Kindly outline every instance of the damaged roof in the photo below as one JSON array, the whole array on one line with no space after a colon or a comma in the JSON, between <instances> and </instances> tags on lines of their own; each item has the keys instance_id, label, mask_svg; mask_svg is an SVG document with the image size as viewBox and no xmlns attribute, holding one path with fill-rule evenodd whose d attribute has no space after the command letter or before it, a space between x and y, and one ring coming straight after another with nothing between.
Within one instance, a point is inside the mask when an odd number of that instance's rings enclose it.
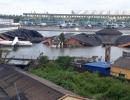
<instances>
[{"instance_id":1,"label":"damaged roof","mask_svg":"<svg viewBox=\"0 0 130 100\"><path fill-rule=\"evenodd\" d=\"M96 46L102 45L101 44L101 40L94 34L90 34L80 33L82 34L78 34L71 37L76 40L77 40L85 45Z\"/></svg>"},{"instance_id":2,"label":"damaged roof","mask_svg":"<svg viewBox=\"0 0 130 100\"><path fill-rule=\"evenodd\" d=\"M130 42L130 35L122 35L124 36L120 36L117 40L116 42L119 46L119 44L125 44L129 42Z\"/></svg>"},{"instance_id":3,"label":"damaged roof","mask_svg":"<svg viewBox=\"0 0 130 100\"><path fill-rule=\"evenodd\" d=\"M17 37L22 40L28 40L32 42L35 40L36 41L41 41L41 37L42 38L44 37L38 32L33 30L21 29L15 29L17 30L9 31L1 34L4 35L2 36L9 38L11 40L12 40L16 37Z\"/></svg>"},{"instance_id":4,"label":"damaged roof","mask_svg":"<svg viewBox=\"0 0 130 100\"><path fill-rule=\"evenodd\" d=\"M122 35L124 33L122 33L116 29L112 28L106 28L101 30L100 30L95 33L98 35Z\"/></svg>"}]
</instances>

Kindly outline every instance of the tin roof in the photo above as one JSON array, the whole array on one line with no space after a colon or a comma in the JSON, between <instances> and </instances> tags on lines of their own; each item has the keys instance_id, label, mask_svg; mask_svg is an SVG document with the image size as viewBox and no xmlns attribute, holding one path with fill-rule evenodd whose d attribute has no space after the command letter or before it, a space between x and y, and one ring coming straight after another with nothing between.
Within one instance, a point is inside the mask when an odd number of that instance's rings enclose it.
<instances>
[{"instance_id":1,"label":"tin roof","mask_svg":"<svg viewBox=\"0 0 130 100\"><path fill-rule=\"evenodd\" d=\"M117 67L124 68L125 69L129 69L130 71L130 57L121 57L117 59L112 66Z\"/></svg>"},{"instance_id":2,"label":"tin roof","mask_svg":"<svg viewBox=\"0 0 130 100\"><path fill-rule=\"evenodd\" d=\"M13 37L17 37L22 40L28 40L33 42L35 40L39 40L39 41L44 37L38 32L33 30L21 29L17 29L15 30L6 32L2 34L3 36L9 38L11 40L15 38Z\"/></svg>"},{"instance_id":3,"label":"tin roof","mask_svg":"<svg viewBox=\"0 0 130 100\"><path fill-rule=\"evenodd\" d=\"M130 42L130 35L122 35L124 36L120 36L116 41L116 42L118 45L121 44L125 44L129 42Z\"/></svg>"},{"instance_id":4,"label":"tin roof","mask_svg":"<svg viewBox=\"0 0 130 100\"><path fill-rule=\"evenodd\" d=\"M8 95L6 93L1 87L0 89L0 100L10 100Z\"/></svg>"},{"instance_id":5,"label":"tin roof","mask_svg":"<svg viewBox=\"0 0 130 100\"><path fill-rule=\"evenodd\" d=\"M21 98L21 100L56 100L62 97L67 94L74 95L75 95L75 94L71 92L66 90L63 88L52 83L51 82L44 79L42 79L34 75L30 74L27 73L19 69L12 66L4 65L0 65L0 86L8 95L12 100L16 100L16 89L17 88L18 92L19 90L19 95ZM14 84L15 82L17 87L15 89L15 86Z\"/></svg>"},{"instance_id":6,"label":"tin roof","mask_svg":"<svg viewBox=\"0 0 130 100\"><path fill-rule=\"evenodd\" d=\"M101 30L100 30L95 33L98 35L122 35L124 33L122 33L116 29L112 28L106 28Z\"/></svg>"},{"instance_id":7,"label":"tin roof","mask_svg":"<svg viewBox=\"0 0 130 100\"><path fill-rule=\"evenodd\" d=\"M79 34L72 36L72 38L77 40L80 41L80 42L86 44L84 45L97 46L101 45L101 40L94 34L88 34L82 33L80 34Z\"/></svg>"}]
</instances>

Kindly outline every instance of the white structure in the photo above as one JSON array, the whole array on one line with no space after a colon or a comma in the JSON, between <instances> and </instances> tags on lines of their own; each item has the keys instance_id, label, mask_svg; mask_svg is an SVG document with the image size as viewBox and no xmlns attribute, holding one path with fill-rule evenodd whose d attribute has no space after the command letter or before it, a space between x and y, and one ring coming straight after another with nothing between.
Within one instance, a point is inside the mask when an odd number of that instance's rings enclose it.
<instances>
[{"instance_id":1,"label":"white structure","mask_svg":"<svg viewBox=\"0 0 130 100\"><path fill-rule=\"evenodd\" d=\"M21 46L32 46L32 43L29 41L19 41L18 37L15 37L13 41L4 40L0 40L0 45L9 46L16 46L14 45Z\"/></svg>"},{"instance_id":2,"label":"white structure","mask_svg":"<svg viewBox=\"0 0 130 100\"><path fill-rule=\"evenodd\" d=\"M10 19L0 18L0 24L5 25L12 25L14 23L14 19Z\"/></svg>"},{"instance_id":3,"label":"white structure","mask_svg":"<svg viewBox=\"0 0 130 100\"><path fill-rule=\"evenodd\" d=\"M75 14L89 14L87 15L91 14L95 15L93 14L98 15L130 15L130 10L75 10L77 11L72 11L74 15Z\"/></svg>"}]
</instances>

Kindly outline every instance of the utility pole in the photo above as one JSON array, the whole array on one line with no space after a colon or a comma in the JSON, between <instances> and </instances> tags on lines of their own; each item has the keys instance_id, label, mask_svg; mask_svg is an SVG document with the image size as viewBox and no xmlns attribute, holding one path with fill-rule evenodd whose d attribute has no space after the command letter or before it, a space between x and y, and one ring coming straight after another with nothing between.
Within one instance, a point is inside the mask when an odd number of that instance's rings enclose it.
<instances>
[{"instance_id":1,"label":"utility pole","mask_svg":"<svg viewBox=\"0 0 130 100\"><path fill-rule=\"evenodd\" d=\"M110 62L110 58L111 50L111 46L107 45L105 47L105 60L106 62Z\"/></svg>"},{"instance_id":2,"label":"utility pole","mask_svg":"<svg viewBox=\"0 0 130 100\"><path fill-rule=\"evenodd\" d=\"M19 94L16 83L14 83L15 88L17 97L17 100L21 100Z\"/></svg>"}]
</instances>

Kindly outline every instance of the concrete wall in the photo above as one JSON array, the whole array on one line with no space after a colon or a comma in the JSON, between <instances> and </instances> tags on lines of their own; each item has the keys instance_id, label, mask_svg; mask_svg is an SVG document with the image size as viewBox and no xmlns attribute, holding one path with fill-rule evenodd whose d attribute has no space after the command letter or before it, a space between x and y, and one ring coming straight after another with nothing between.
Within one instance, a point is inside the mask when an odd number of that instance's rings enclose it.
<instances>
[{"instance_id":1,"label":"concrete wall","mask_svg":"<svg viewBox=\"0 0 130 100\"><path fill-rule=\"evenodd\" d=\"M65 43L67 46L73 46L79 47L83 46L79 43L80 42L72 38L68 39L65 41Z\"/></svg>"},{"instance_id":2,"label":"concrete wall","mask_svg":"<svg viewBox=\"0 0 130 100\"><path fill-rule=\"evenodd\" d=\"M121 67L112 66L111 69L111 75L118 77L119 77L119 74L125 74L125 78L129 80L130 80L130 70L129 69L119 68Z\"/></svg>"}]
</instances>

